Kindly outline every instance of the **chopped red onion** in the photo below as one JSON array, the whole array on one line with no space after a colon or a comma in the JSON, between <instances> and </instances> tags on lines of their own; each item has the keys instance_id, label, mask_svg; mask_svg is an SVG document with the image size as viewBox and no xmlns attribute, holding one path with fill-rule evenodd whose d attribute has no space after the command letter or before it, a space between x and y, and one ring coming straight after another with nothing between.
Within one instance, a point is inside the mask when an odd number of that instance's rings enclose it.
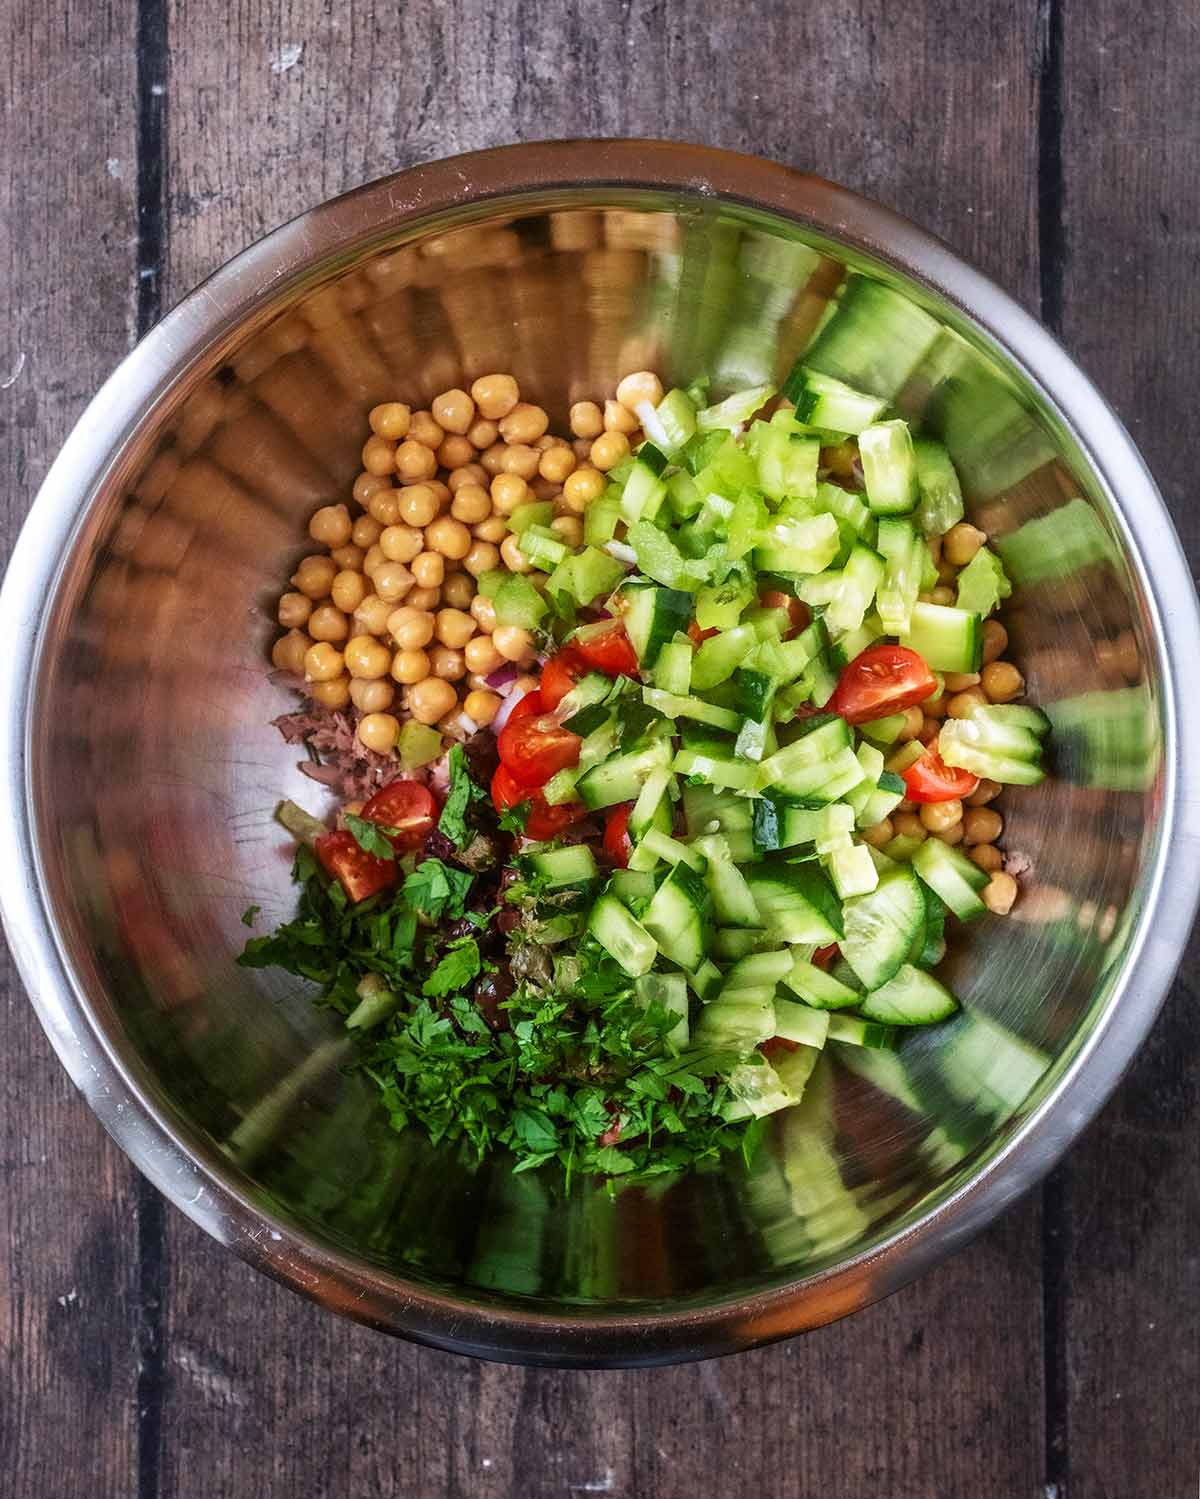
<instances>
[{"instance_id":1,"label":"chopped red onion","mask_svg":"<svg viewBox=\"0 0 1200 1499\"><path fill-rule=\"evenodd\" d=\"M504 699L490 725L491 729L498 734L504 727L515 706L527 695L525 691L511 692Z\"/></svg>"},{"instance_id":2,"label":"chopped red onion","mask_svg":"<svg viewBox=\"0 0 1200 1499\"><path fill-rule=\"evenodd\" d=\"M625 543L614 541L610 541L604 544L604 550L618 560L629 565L636 565L637 559L635 551Z\"/></svg>"},{"instance_id":3,"label":"chopped red onion","mask_svg":"<svg viewBox=\"0 0 1200 1499\"><path fill-rule=\"evenodd\" d=\"M510 684L519 674L519 668L515 662L508 662L497 668L485 678L488 688L498 689Z\"/></svg>"}]
</instances>

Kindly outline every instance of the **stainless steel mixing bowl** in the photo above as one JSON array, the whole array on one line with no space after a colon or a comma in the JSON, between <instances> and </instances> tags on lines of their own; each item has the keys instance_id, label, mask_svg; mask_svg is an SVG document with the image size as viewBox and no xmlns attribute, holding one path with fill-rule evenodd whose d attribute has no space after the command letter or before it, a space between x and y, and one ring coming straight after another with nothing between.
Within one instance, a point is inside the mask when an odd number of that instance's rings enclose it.
<instances>
[{"instance_id":1,"label":"stainless steel mixing bowl","mask_svg":"<svg viewBox=\"0 0 1200 1499\"><path fill-rule=\"evenodd\" d=\"M5 926L32 999L60 1057L107 1128L154 1184L217 1239L287 1284L351 1316L422 1341L489 1357L561 1364L652 1363L729 1351L821 1324L892 1290L969 1237L1049 1168L1108 1095L1154 1018L1188 933L1198 885L1200 730L1182 685L1200 658L1193 586L1154 484L1111 410L1050 336L995 287L910 223L829 183L756 160L672 144L575 142L496 150L415 169L330 202L270 235L193 293L131 354L89 407L50 473L16 549L0 603ZM653 362L673 379L708 371L727 384L779 375L831 316L882 287L897 291L869 357L847 370L844 340L823 338L812 361L877 388L949 442L975 514L1002 542L1016 588L1008 619L1031 695L1054 719L1054 778L1040 789L1007 792L1007 846L1030 864L1014 916L981 924L951 960L964 1015L889 1056L842 1048L752 1164L611 1197L593 1184L466 1165L388 1127L332 1022L290 980L234 967L251 901L272 918L290 910L288 859L270 812L282 793L317 800L268 720L287 704L264 670L274 601L313 507L347 495L373 402L397 396L416 403L492 368L508 369L562 422L569 401L609 389L619 371Z\"/></svg>"}]
</instances>

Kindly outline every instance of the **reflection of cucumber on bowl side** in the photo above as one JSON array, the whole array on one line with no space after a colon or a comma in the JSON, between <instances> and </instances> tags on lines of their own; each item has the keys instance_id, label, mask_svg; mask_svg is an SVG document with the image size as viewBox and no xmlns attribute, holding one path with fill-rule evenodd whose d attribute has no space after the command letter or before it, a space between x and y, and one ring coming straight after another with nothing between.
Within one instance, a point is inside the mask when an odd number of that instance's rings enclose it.
<instances>
[{"instance_id":1,"label":"reflection of cucumber on bowl side","mask_svg":"<svg viewBox=\"0 0 1200 1499\"><path fill-rule=\"evenodd\" d=\"M304 701L278 725L311 756L303 769L338 799L331 822L284 802L278 817L297 840L298 917L247 944L243 964L281 967L318 986L320 1003L340 1013L393 1126L464 1144L476 1157L507 1148L516 1167L647 1182L753 1149L770 1114L785 1113L783 1169L794 1199L810 1214L819 1178L836 1178L831 1141L813 1137L802 1100L823 1082L822 1052L856 1055L897 1094L899 1037L955 1016L959 1002L938 976L946 922L1009 912L1019 892L999 847L1001 786L1037 783L1048 720L1015 700L1025 689L996 612L1010 591L1003 563L964 514L957 473L943 445L914 431L891 403L936 339L934 322L880 285L858 282L781 388L759 383L710 401L706 379L667 392L652 371L624 375L609 401L575 403L563 437L509 375L490 374L415 411L399 401L376 406L350 502L317 510L308 529L322 549L302 560L280 602L274 667ZM847 1243L863 1225L842 1188ZM870 336L902 317L904 337Z\"/></svg>"}]
</instances>

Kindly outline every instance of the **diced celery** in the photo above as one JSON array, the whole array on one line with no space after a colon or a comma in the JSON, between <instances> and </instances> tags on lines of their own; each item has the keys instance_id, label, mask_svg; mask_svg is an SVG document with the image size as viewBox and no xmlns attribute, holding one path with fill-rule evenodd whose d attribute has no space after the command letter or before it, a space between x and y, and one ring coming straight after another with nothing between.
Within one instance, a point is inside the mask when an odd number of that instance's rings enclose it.
<instances>
[{"instance_id":1,"label":"diced celery","mask_svg":"<svg viewBox=\"0 0 1200 1499\"><path fill-rule=\"evenodd\" d=\"M832 515L822 513L807 520L776 520L766 528L755 551L755 562L761 570L782 573L817 573L827 568L839 551L840 540L837 523Z\"/></svg>"},{"instance_id":2,"label":"diced celery","mask_svg":"<svg viewBox=\"0 0 1200 1499\"><path fill-rule=\"evenodd\" d=\"M617 522L620 518L621 490L611 483L602 494L588 504L584 514L584 542L591 546L602 546L613 539Z\"/></svg>"},{"instance_id":3,"label":"diced celery","mask_svg":"<svg viewBox=\"0 0 1200 1499\"><path fill-rule=\"evenodd\" d=\"M737 392L718 403L701 410L697 415L697 427L703 431L722 429L731 431L747 422L774 393L775 386L767 384L753 387Z\"/></svg>"},{"instance_id":4,"label":"diced celery","mask_svg":"<svg viewBox=\"0 0 1200 1499\"><path fill-rule=\"evenodd\" d=\"M535 525L549 527L554 513L553 502L533 502L518 506L508 518L508 529L519 536L529 527Z\"/></svg>"},{"instance_id":5,"label":"diced celery","mask_svg":"<svg viewBox=\"0 0 1200 1499\"><path fill-rule=\"evenodd\" d=\"M592 546L587 546L572 558L573 591L575 600L581 605L586 605L603 596L607 596L620 581L626 572L620 561Z\"/></svg>"},{"instance_id":6,"label":"diced celery","mask_svg":"<svg viewBox=\"0 0 1200 1499\"><path fill-rule=\"evenodd\" d=\"M498 623L529 629L535 628L547 611L547 605L545 601L524 575L506 573L492 600Z\"/></svg>"},{"instance_id":7,"label":"diced celery","mask_svg":"<svg viewBox=\"0 0 1200 1499\"><path fill-rule=\"evenodd\" d=\"M959 575L957 581L957 603L959 608L987 616L999 605L1000 601L1010 596L1012 589L999 557L986 546L980 549Z\"/></svg>"},{"instance_id":8,"label":"diced celery","mask_svg":"<svg viewBox=\"0 0 1200 1499\"><path fill-rule=\"evenodd\" d=\"M918 524L923 534L928 537L941 535L963 518L964 508L959 478L945 446L934 439L922 437L914 440L918 486L920 496L917 515Z\"/></svg>"}]
</instances>

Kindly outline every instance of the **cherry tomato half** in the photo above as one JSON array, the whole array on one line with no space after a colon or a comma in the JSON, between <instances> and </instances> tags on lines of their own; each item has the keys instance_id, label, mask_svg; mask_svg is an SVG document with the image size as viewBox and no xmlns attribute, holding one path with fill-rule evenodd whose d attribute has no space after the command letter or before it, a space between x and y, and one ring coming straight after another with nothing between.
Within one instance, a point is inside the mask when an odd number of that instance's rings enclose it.
<instances>
[{"instance_id":1,"label":"cherry tomato half","mask_svg":"<svg viewBox=\"0 0 1200 1499\"><path fill-rule=\"evenodd\" d=\"M535 689L524 694L517 702L508 715L506 725L527 716L544 714L547 710L539 690Z\"/></svg>"},{"instance_id":2,"label":"cherry tomato half","mask_svg":"<svg viewBox=\"0 0 1200 1499\"><path fill-rule=\"evenodd\" d=\"M382 859L362 849L348 830L326 833L317 838L314 846L317 857L327 872L339 880L350 899L357 903L394 884L397 878L397 867L395 861Z\"/></svg>"},{"instance_id":3,"label":"cherry tomato half","mask_svg":"<svg viewBox=\"0 0 1200 1499\"><path fill-rule=\"evenodd\" d=\"M580 801L550 806L540 791L526 787L512 777L506 766L501 764L493 776L491 787L493 803L497 811L502 813L510 807L527 801L530 807L525 828L526 837L540 841L548 840L587 815L587 810Z\"/></svg>"},{"instance_id":4,"label":"cherry tomato half","mask_svg":"<svg viewBox=\"0 0 1200 1499\"><path fill-rule=\"evenodd\" d=\"M632 847L631 841L628 831L628 824L634 803L628 802L611 808L607 813L603 841L604 850L616 864L623 868L627 866Z\"/></svg>"},{"instance_id":5,"label":"cherry tomato half","mask_svg":"<svg viewBox=\"0 0 1200 1499\"><path fill-rule=\"evenodd\" d=\"M573 639L571 648L579 654L588 667L614 678L620 675L638 677L638 660L623 624L614 621L610 628L584 639Z\"/></svg>"},{"instance_id":6,"label":"cherry tomato half","mask_svg":"<svg viewBox=\"0 0 1200 1499\"><path fill-rule=\"evenodd\" d=\"M759 1044L758 1050L769 1061L775 1057L781 1057L797 1050L799 1043L783 1037L776 1036Z\"/></svg>"},{"instance_id":7,"label":"cherry tomato half","mask_svg":"<svg viewBox=\"0 0 1200 1499\"><path fill-rule=\"evenodd\" d=\"M789 615L789 628L784 638L789 638L806 628L811 621L811 611L805 603L793 595L780 590L767 590L760 595L759 602L760 606L766 608L786 608Z\"/></svg>"},{"instance_id":8,"label":"cherry tomato half","mask_svg":"<svg viewBox=\"0 0 1200 1499\"><path fill-rule=\"evenodd\" d=\"M923 658L914 651L900 645L882 644L867 648L845 667L827 706L829 711L840 715L849 723L856 724L891 715L916 705L933 695L937 689L936 680Z\"/></svg>"},{"instance_id":9,"label":"cherry tomato half","mask_svg":"<svg viewBox=\"0 0 1200 1499\"><path fill-rule=\"evenodd\" d=\"M940 757L936 739L927 747L925 754L903 772L908 800L920 803L933 804L967 797L978 788L979 778L967 771L956 767L947 767Z\"/></svg>"},{"instance_id":10,"label":"cherry tomato half","mask_svg":"<svg viewBox=\"0 0 1200 1499\"><path fill-rule=\"evenodd\" d=\"M587 664L582 656L571 648L567 647L548 660L543 668L538 691L546 711L552 712L587 671Z\"/></svg>"},{"instance_id":11,"label":"cherry tomato half","mask_svg":"<svg viewBox=\"0 0 1200 1499\"><path fill-rule=\"evenodd\" d=\"M430 790L418 782L400 779L390 783L372 796L365 804L361 815L366 820L396 831L387 833L393 846L402 851L418 848L435 825L440 811L438 802Z\"/></svg>"},{"instance_id":12,"label":"cherry tomato half","mask_svg":"<svg viewBox=\"0 0 1200 1499\"><path fill-rule=\"evenodd\" d=\"M837 944L830 945L818 948L813 954L811 961L814 966L824 970L828 969L841 950Z\"/></svg>"},{"instance_id":13,"label":"cherry tomato half","mask_svg":"<svg viewBox=\"0 0 1200 1499\"><path fill-rule=\"evenodd\" d=\"M498 738L498 748L501 761L517 782L527 787L541 787L558 771L578 763L582 741L580 736L563 727L552 715L510 717Z\"/></svg>"}]
</instances>

